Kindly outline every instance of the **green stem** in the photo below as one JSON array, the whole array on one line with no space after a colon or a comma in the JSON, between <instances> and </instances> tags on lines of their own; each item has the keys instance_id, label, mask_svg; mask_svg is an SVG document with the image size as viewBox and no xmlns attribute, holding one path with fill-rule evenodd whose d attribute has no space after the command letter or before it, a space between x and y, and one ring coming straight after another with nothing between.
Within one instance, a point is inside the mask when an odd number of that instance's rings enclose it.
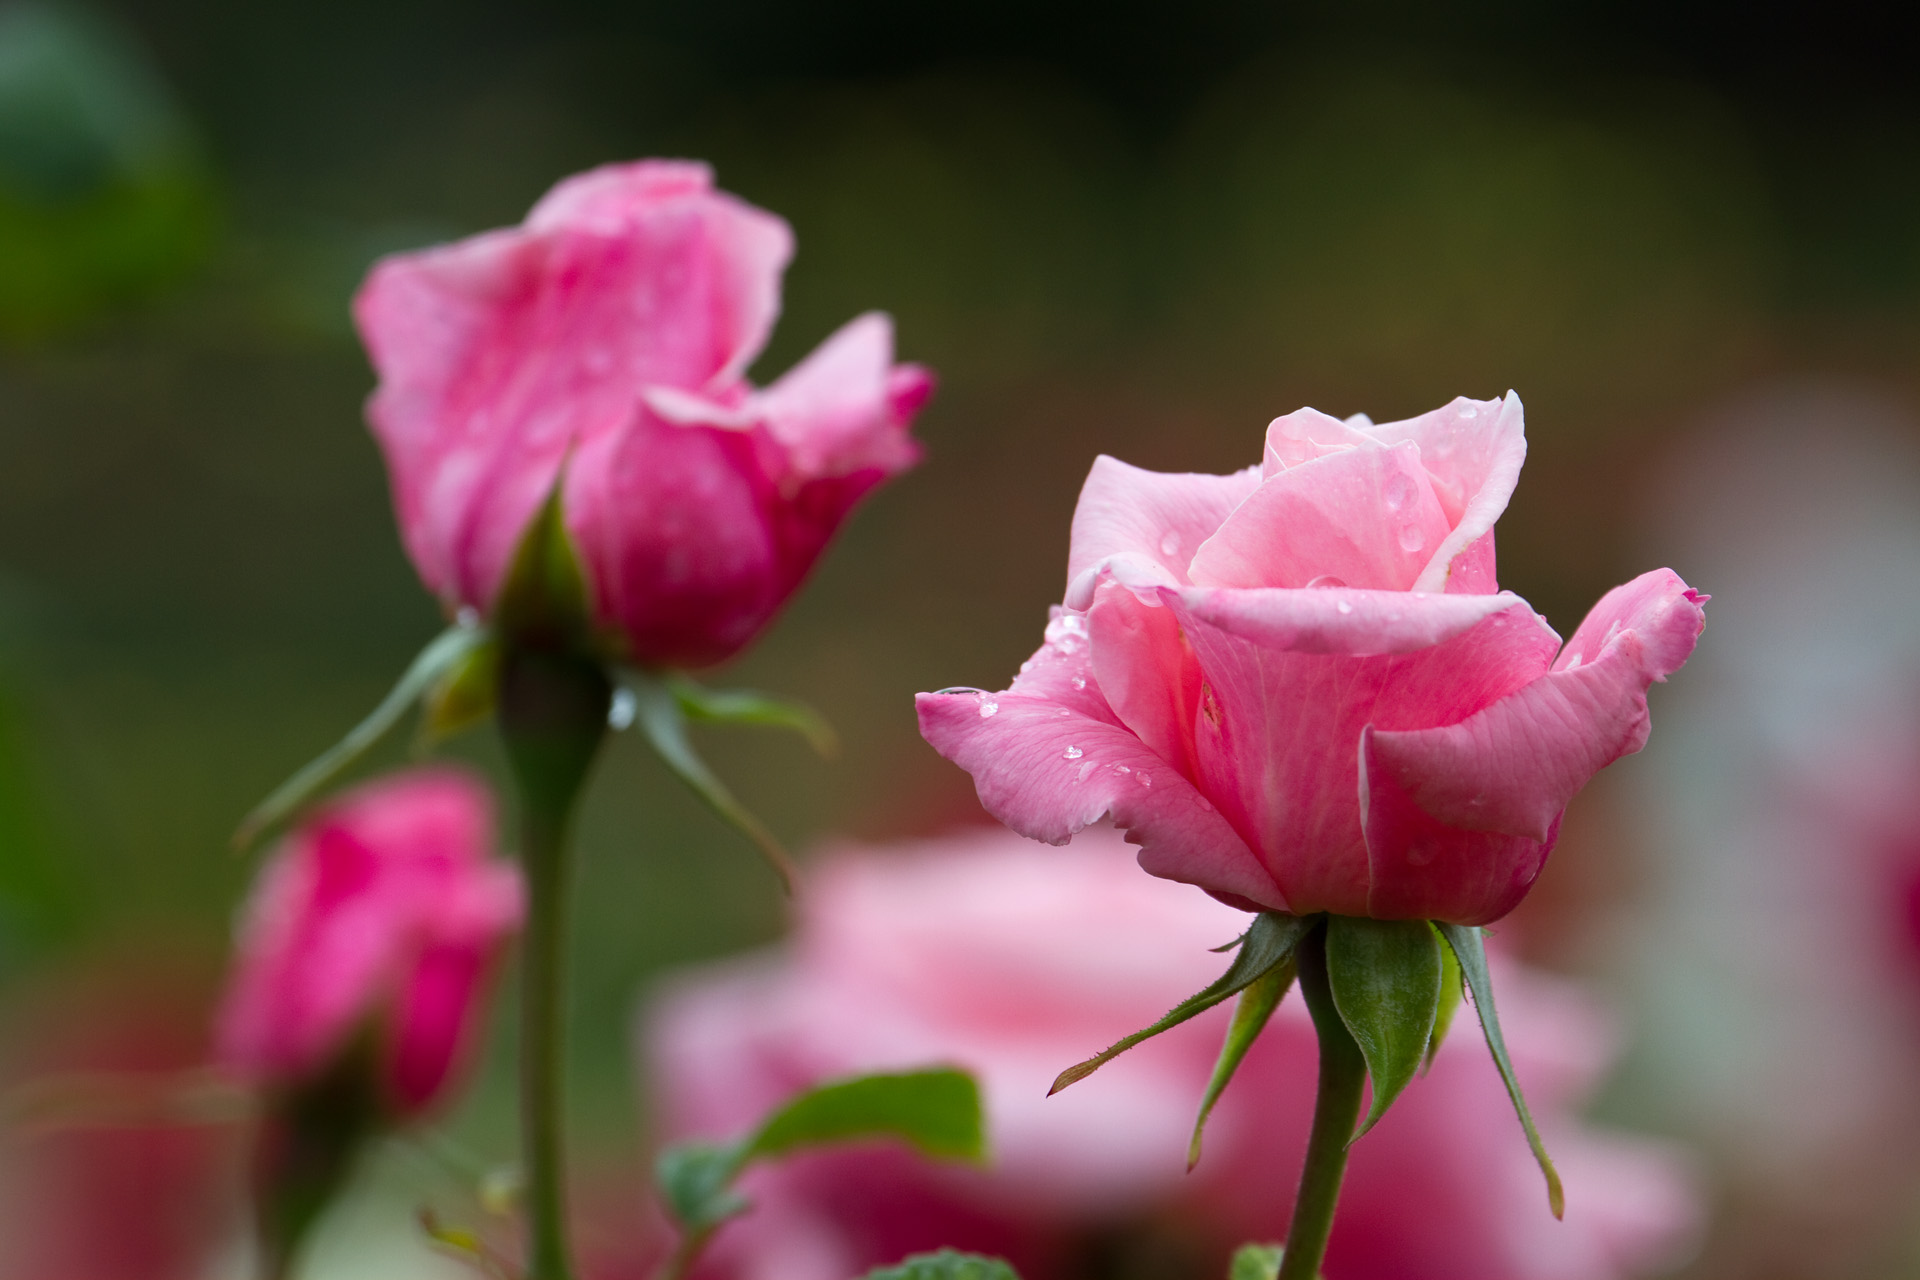
<instances>
[{"instance_id":1,"label":"green stem","mask_svg":"<svg viewBox=\"0 0 1920 1280\"><path fill-rule=\"evenodd\" d=\"M1303 940L1297 953L1300 987L1315 1026L1319 1044L1319 1074L1314 1117L1292 1219L1277 1280L1316 1280L1331 1230L1351 1141L1360 1109L1365 1078L1365 1061L1335 1006L1328 981L1325 946L1326 930L1322 923Z\"/></svg>"},{"instance_id":2,"label":"green stem","mask_svg":"<svg viewBox=\"0 0 1920 1280\"><path fill-rule=\"evenodd\" d=\"M522 853L528 889L528 911L522 944L521 1099L529 1224L526 1280L573 1280L567 1237L563 1147L564 1111L564 978L571 819L576 802L606 730L611 687L596 663L564 652L518 648L507 653L500 672L499 723L508 759L519 787L522 812Z\"/></svg>"}]
</instances>

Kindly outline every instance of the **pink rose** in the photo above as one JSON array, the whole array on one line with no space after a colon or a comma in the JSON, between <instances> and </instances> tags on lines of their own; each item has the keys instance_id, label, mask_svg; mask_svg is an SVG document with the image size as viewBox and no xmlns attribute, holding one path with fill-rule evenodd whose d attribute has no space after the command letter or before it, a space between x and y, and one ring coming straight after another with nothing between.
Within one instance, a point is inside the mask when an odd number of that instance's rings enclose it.
<instances>
[{"instance_id":1,"label":"pink rose","mask_svg":"<svg viewBox=\"0 0 1920 1280\"><path fill-rule=\"evenodd\" d=\"M588 575L599 623L624 641L625 656L649 664L706 665L733 655L772 618L860 497L918 457L906 427L932 391L931 374L916 365L893 365L891 321L876 312L857 317L771 387L758 391L743 376L772 329L793 237L785 221L714 189L708 167L688 162L646 161L604 167L561 181L519 226L379 262L357 296L354 315L381 380L367 411L389 464L404 543L427 585L450 604L489 609L524 529L564 469L564 516Z\"/></svg>"},{"instance_id":2,"label":"pink rose","mask_svg":"<svg viewBox=\"0 0 1920 1280\"><path fill-rule=\"evenodd\" d=\"M490 857L493 818L490 798L480 783L452 770L430 768L373 783L339 799L292 834L263 869L242 917L235 968L219 1017L217 1057L240 1074L273 1086L298 1085L325 1071L364 1032L375 1034L384 1097L397 1116L416 1114L438 1097L476 1029L492 958L521 920L523 891L517 867Z\"/></svg>"},{"instance_id":3,"label":"pink rose","mask_svg":"<svg viewBox=\"0 0 1920 1280\"><path fill-rule=\"evenodd\" d=\"M945 1245L1003 1254L1030 1280L1076 1275L1100 1246L1140 1251L1186 1241L1185 1275L1220 1275L1235 1244L1282 1237L1311 1113L1317 1047L1297 993L1284 1002L1216 1109L1197 1171L1185 1173L1187 1138L1225 1028L1224 1006L1141 1045L1060 1095L1046 1096L1059 1070L1153 1019L1221 973L1227 958L1208 951L1244 932L1247 916L1204 895L1139 876L1116 832L1098 827L1067 851L1046 850L1005 832L971 833L868 854L843 852L816 866L794 940L783 952L699 971L673 985L653 1010L647 1043L662 1128L670 1139L735 1137L795 1089L854 1072L954 1061L980 1076L991 1128L989 1169L936 1165L884 1144L828 1153L757 1172L746 1186L757 1208L715 1239L711 1280L842 1280L909 1252ZM1699 1209L1686 1177L1660 1145L1591 1131L1571 1111L1610 1054L1604 1028L1574 989L1495 959L1509 1045L1568 1185L1567 1220L1556 1224L1539 1195L1539 1176L1470 1013L1464 1010L1433 1068L1355 1148L1325 1274L1337 1280L1610 1280L1662 1260L1692 1231Z\"/></svg>"},{"instance_id":4,"label":"pink rose","mask_svg":"<svg viewBox=\"0 0 1920 1280\"><path fill-rule=\"evenodd\" d=\"M1095 461L1074 514L1065 601L1009 690L919 695L921 732L941 753L973 774L984 806L1019 833L1057 845L1105 815L1129 832L1149 873L1196 884L1232 903L1280 911L1484 923L1506 914L1524 895L1554 844L1563 807L1598 769L1647 741L1646 689L1685 662L1703 625L1702 597L1667 569L1646 574L1604 596L1566 645L1524 601L1495 587L1493 527L1514 488L1525 453L1521 404L1512 393L1503 401L1462 400L1407 422L1379 424L1302 410L1273 421L1262 466L1227 476L1149 473L1104 456Z\"/></svg>"}]
</instances>

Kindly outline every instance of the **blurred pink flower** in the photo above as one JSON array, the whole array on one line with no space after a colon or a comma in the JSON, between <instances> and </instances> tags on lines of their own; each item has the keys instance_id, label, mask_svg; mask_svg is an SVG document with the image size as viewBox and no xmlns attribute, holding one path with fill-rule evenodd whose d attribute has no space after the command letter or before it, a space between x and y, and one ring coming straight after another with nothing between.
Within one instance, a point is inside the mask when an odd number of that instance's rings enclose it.
<instances>
[{"instance_id":1,"label":"blurred pink flower","mask_svg":"<svg viewBox=\"0 0 1920 1280\"><path fill-rule=\"evenodd\" d=\"M490 857L493 815L488 791L464 774L436 767L371 783L338 799L292 834L263 869L242 917L234 972L219 1017L216 1054L224 1066L270 1086L300 1085L324 1071L366 1031L375 1034L384 1096L397 1115L410 1115L432 1104L447 1083L479 1020L490 961L522 916L522 889L518 868Z\"/></svg>"},{"instance_id":2,"label":"blurred pink flower","mask_svg":"<svg viewBox=\"0 0 1920 1280\"><path fill-rule=\"evenodd\" d=\"M524 528L564 469L564 514L591 583L599 620L639 662L707 665L732 655L766 624L801 580L857 500L919 456L906 427L932 391L932 376L920 366L892 364L892 322L879 312L856 317L772 386L757 391L743 376L771 332L793 237L785 221L717 190L704 164L653 160L603 167L562 181L536 205L522 225L379 262L357 296L354 315L381 380L367 411L390 468L403 539L426 584L449 603L488 609Z\"/></svg>"},{"instance_id":3,"label":"blurred pink flower","mask_svg":"<svg viewBox=\"0 0 1920 1280\"><path fill-rule=\"evenodd\" d=\"M647 1042L662 1125L670 1139L734 1137L797 1088L866 1070L953 1061L979 1074L989 1109L993 1165L984 1170L930 1164L888 1145L831 1152L761 1171L748 1182L757 1208L718 1236L708 1274L719 1280L841 1280L912 1251L947 1244L1008 1255L1030 1280L1073 1274L1101 1239L1147 1224L1196 1246L1191 1274L1220 1274L1234 1244L1283 1236L1312 1108L1316 1042L1299 997L1290 995L1219 1104L1197 1172L1185 1174L1186 1139L1224 1030L1225 1007L1145 1043L1056 1097L1046 1091L1060 1069L1147 1023L1218 975L1227 960L1209 951L1244 931L1248 917L1203 895L1137 875L1116 832L1097 828L1067 851L1046 850L1005 832L971 833L881 853L841 853L816 869L794 941L784 954L693 973L668 991L652 1013ZM1325 1272L1333 1280L1608 1280L1663 1260L1691 1234L1699 1206L1678 1162L1660 1145L1589 1130L1571 1110L1610 1054L1603 1022L1571 986L1495 960L1511 1050L1569 1188L1566 1222L1551 1219L1529 1151L1468 1010L1431 1070L1356 1147Z\"/></svg>"},{"instance_id":4,"label":"blurred pink flower","mask_svg":"<svg viewBox=\"0 0 1920 1280\"><path fill-rule=\"evenodd\" d=\"M1516 484L1525 452L1521 404L1513 394L1500 401L1461 400L1412 420L1379 425L1302 410L1271 423L1262 466L1226 476L1150 473L1103 456L1094 463L1073 518L1067 591L1041 646L1005 692L952 691L918 697L922 734L944 755L972 773L985 807L1019 833L1057 844L1106 815L1128 831L1148 872L1203 887L1230 902L1282 911L1483 923L1500 918L1524 896L1553 846L1564 806L1598 769L1647 741L1647 687L1683 665L1702 629L1704 599L1667 569L1646 574L1604 596L1566 645L1522 599L1496 589L1493 527Z\"/></svg>"}]
</instances>

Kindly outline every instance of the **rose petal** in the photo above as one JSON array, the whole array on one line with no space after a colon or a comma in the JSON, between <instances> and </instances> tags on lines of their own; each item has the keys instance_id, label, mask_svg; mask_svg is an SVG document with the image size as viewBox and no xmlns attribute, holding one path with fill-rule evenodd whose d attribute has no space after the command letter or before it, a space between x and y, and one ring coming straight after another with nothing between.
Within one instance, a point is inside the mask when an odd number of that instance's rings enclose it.
<instances>
[{"instance_id":1,"label":"rose petal","mask_svg":"<svg viewBox=\"0 0 1920 1280\"><path fill-rule=\"evenodd\" d=\"M1358 656L1415 652L1442 643L1512 609L1531 609L1512 592L1492 595L1445 595L1344 588L1285 589L1229 589L1187 588L1176 592L1189 615L1220 630L1281 651ZM1547 630L1551 646L1558 647L1558 638Z\"/></svg>"},{"instance_id":2,"label":"rose petal","mask_svg":"<svg viewBox=\"0 0 1920 1280\"><path fill-rule=\"evenodd\" d=\"M1091 605L1096 577L1109 566L1119 579L1142 586L1187 584L1187 567L1197 549L1260 484L1259 470L1251 468L1229 475L1151 472L1101 454L1089 472L1073 516L1065 602L1068 608L1085 609Z\"/></svg>"},{"instance_id":3,"label":"rose petal","mask_svg":"<svg viewBox=\"0 0 1920 1280\"><path fill-rule=\"evenodd\" d=\"M1093 671L1100 690L1117 717L1149 747L1191 779L1193 775L1193 733L1199 705L1200 673L1172 612L1157 601L1149 605L1120 583L1102 582L1086 621L1091 642Z\"/></svg>"},{"instance_id":4,"label":"rose petal","mask_svg":"<svg viewBox=\"0 0 1920 1280\"><path fill-rule=\"evenodd\" d=\"M1685 662L1704 624L1701 597L1669 570L1653 571L1608 594L1589 616L1550 673L1459 723L1409 732L1374 732L1367 750L1370 776L1377 781L1383 774L1435 819L1463 830L1519 835L1545 842L1567 802L1602 766L1645 745L1649 726L1646 690Z\"/></svg>"},{"instance_id":5,"label":"rose petal","mask_svg":"<svg viewBox=\"0 0 1920 1280\"><path fill-rule=\"evenodd\" d=\"M1510 500L1525 459L1524 412L1519 396L1511 391L1499 401L1473 401L1461 396L1446 406L1413 419L1364 428L1365 433L1385 443L1411 442L1419 447L1422 464L1432 478L1435 492L1453 527L1413 585L1416 590L1446 591L1455 559L1491 531ZM1485 565L1487 581L1492 581L1492 565Z\"/></svg>"},{"instance_id":6,"label":"rose petal","mask_svg":"<svg viewBox=\"0 0 1920 1280\"><path fill-rule=\"evenodd\" d=\"M1360 812L1357 742L1368 723L1409 729L1454 723L1539 678L1559 643L1542 619L1514 597L1431 596L1419 607L1456 626L1428 629L1442 638L1424 648L1363 656L1327 651L1325 644L1281 649L1269 635L1237 633L1202 617L1187 604L1188 591L1162 591L1185 631L1204 679L1195 737L1196 780L1247 843L1258 851L1282 892L1297 910L1365 914L1369 888L1368 856ZM1340 593L1309 590L1265 593L1219 592L1218 597L1266 596L1282 605ZM1376 648L1357 630L1347 633L1363 650ZM1404 594L1364 594L1414 605ZM1327 615L1345 620L1335 606ZM1303 638L1320 639L1304 627Z\"/></svg>"},{"instance_id":7,"label":"rose petal","mask_svg":"<svg viewBox=\"0 0 1920 1280\"><path fill-rule=\"evenodd\" d=\"M1122 725L1101 696L1082 637L1077 639L1060 624L1076 615L1058 613L1052 639L1032 656L1010 688L997 694L972 691L918 695L916 702L922 735L944 756L972 774L982 803L994 816L1021 835L1058 845L1108 815L1141 848L1140 863L1149 873L1235 894L1273 910L1287 910L1286 902L1252 852L1216 810L1176 769Z\"/></svg>"},{"instance_id":8,"label":"rose petal","mask_svg":"<svg viewBox=\"0 0 1920 1280\"><path fill-rule=\"evenodd\" d=\"M1194 585L1221 587L1304 587L1316 579L1329 576L1351 587L1402 590L1410 588L1451 529L1416 448L1411 442L1387 447L1367 440L1362 446L1334 451L1269 476L1196 552L1187 573Z\"/></svg>"},{"instance_id":9,"label":"rose petal","mask_svg":"<svg viewBox=\"0 0 1920 1280\"><path fill-rule=\"evenodd\" d=\"M1336 452L1373 443L1372 438L1363 431L1372 425L1363 413L1343 421L1310 407L1274 419L1267 428L1261 474L1267 479L1292 468Z\"/></svg>"},{"instance_id":10,"label":"rose petal","mask_svg":"<svg viewBox=\"0 0 1920 1280\"><path fill-rule=\"evenodd\" d=\"M896 412L897 393L923 401L931 385L925 371L909 367L927 386L904 389L894 381L892 320L884 313L868 312L847 323L769 388L750 397L746 409L764 422L773 438L786 448L794 473L803 478L838 475L870 467L897 473L917 459L919 448L904 432L909 413Z\"/></svg>"}]
</instances>

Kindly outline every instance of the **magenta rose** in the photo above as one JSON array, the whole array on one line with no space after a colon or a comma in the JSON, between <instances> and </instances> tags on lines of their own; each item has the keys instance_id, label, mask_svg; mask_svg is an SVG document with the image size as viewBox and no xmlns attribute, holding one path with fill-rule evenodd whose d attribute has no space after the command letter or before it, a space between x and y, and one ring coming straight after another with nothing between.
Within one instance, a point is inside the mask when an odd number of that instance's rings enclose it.
<instances>
[{"instance_id":1,"label":"magenta rose","mask_svg":"<svg viewBox=\"0 0 1920 1280\"><path fill-rule=\"evenodd\" d=\"M891 321L875 312L854 319L771 387L757 389L743 376L771 332L793 237L785 221L713 188L710 170L696 162L644 161L600 168L558 183L520 225L380 262L355 299L356 321L380 378L367 413L388 461L403 540L422 578L447 604L489 611L522 533L561 475L564 520L584 564L598 622L627 658L652 665L700 666L730 657L764 627L807 573L855 502L919 455L906 429L933 386L924 368L893 364Z\"/></svg>"},{"instance_id":2,"label":"magenta rose","mask_svg":"<svg viewBox=\"0 0 1920 1280\"><path fill-rule=\"evenodd\" d=\"M233 975L220 1012L216 1049L221 1062L244 1077L278 1089L299 1088L327 1072L364 1037L371 1037L377 1057L379 1093L393 1116L406 1117L427 1108L440 1096L474 1037L492 961L522 918L522 885L517 867L492 857L492 805L486 789L466 775L445 769L427 769L376 782L337 799L294 832L264 867L243 913Z\"/></svg>"},{"instance_id":3,"label":"magenta rose","mask_svg":"<svg viewBox=\"0 0 1920 1280\"><path fill-rule=\"evenodd\" d=\"M1496 588L1493 527L1514 489L1525 453L1521 402L1511 393L1502 401L1459 400L1415 419L1385 425L1302 410L1272 422L1262 465L1229 476L1151 473L1103 456L1094 463L1073 518L1067 590L1039 648L1005 692L947 691L917 699L923 736L973 775L984 806L1019 833L1057 844L1105 815L1130 833L1144 869L1250 908L1480 924L1500 918L1523 897L1553 847L1564 805L1598 769L1647 741L1647 688L1684 664L1703 626L1703 596L1663 569L1608 592L1566 645L1522 599Z\"/></svg>"},{"instance_id":4,"label":"magenta rose","mask_svg":"<svg viewBox=\"0 0 1920 1280\"><path fill-rule=\"evenodd\" d=\"M734 1138L795 1090L857 1072L953 1062L976 1073L985 1098L993 1162L985 1169L931 1163L895 1146L867 1144L755 1170L744 1187L755 1208L717 1235L700 1280L843 1280L913 1252L948 1246L1009 1257L1027 1280L1064 1280L1098 1271L1094 1258L1167 1259L1149 1274L1220 1276L1236 1244L1281 1238L1310 1120L1317 1051L1305 1004L1290 994L1220 1100L1197 1169L1186 1172L1185 1146L1229 1016L1221 1007L1138 1047L1066 1092L1046 1096L1060 1068L1148 1022L1220 972L1215 948L1246 929L1248 917L1193 890L1148 879L1127 864L1120 835L1101 826L1059 852L995 829L875 851L843 851L818 863L794 938L781 952L698 970L677 980L654 1006L645 1046L661 1129L668 1138ZM1499 1076L1464 1010L1434 1063L1353 1153L1325 1271L1330 1280L1616 1280L1668 1262L1698 1226L1701 1208L1684 1166L1664 1144L1588 1127L1574 1110L1613 1053L1606 1023L1577 988L1494 956L1494 974L1513 1057L1568 1182L1566 1222L1551 1218Z\"/></svg>"}]
</instances>

